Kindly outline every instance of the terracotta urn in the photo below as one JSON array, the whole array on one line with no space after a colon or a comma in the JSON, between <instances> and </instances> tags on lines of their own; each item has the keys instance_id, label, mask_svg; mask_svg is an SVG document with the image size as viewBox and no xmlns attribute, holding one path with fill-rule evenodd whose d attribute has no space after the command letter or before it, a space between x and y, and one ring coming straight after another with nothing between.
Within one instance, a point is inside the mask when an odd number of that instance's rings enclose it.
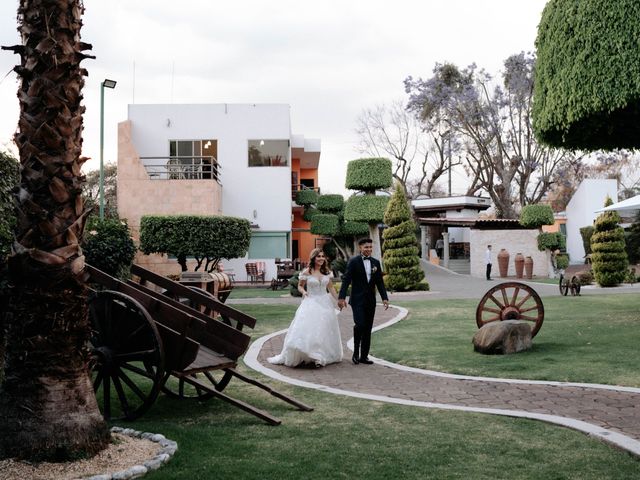
<instances>
[{"instance_id":1,"label":"terracotta urn","mask_svg":"<svg viewBox=\"0 0 640 480\"><path fill-rule=\"evenodd\" d=\"M499 271L501 277L507 277L510 254L506 249L502 248L497 256Z\"/></svg>"},{"instance_id":2,"label":"terracotta urn","mask_svg":"<svg viewBox=\"0 0 640 480\"><path fill-rule=\"evenodd\" d=\"M523 275L525 259L522 253L518 252L514 258L516 277L520 279L523 278Z\"/></svg>"},{"instance_id":3,"label":"terracotta urn","mask_svg":"<svg viewBox=\"0 0 640 480\"><path fill-rule=\"evenodd\" d=\"M533 271L533 260L531 256L527 256L524 261L525 275L527 279L532 279Z\"/></svg>"}]
</instances>

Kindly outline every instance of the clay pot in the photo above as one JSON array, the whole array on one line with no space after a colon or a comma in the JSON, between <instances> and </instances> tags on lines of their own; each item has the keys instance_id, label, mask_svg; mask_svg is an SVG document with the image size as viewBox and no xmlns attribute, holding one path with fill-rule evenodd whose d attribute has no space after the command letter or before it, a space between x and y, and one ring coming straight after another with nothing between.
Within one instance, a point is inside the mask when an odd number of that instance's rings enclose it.
<instances>
[{"instance_id":1,"label":"clay pot","mask_svg":"<svg viewBox=\"0 0 640 480\"><path fill-rule=\"evenodd\" d=\"M518 252L514 258L516 277L520 279L523 278L523 275L525 259L522 253Z\"/></svg>"},{"instance_id":2,"label":"clay pot","mask_svg":"<svg viewBox=\"0 0 640 480\"><path fill-rule=\"evenodd\" d=\"M500 251L497 256L499 271L501 277L507 277L510 254L507 250L503 248Z\"/></svg>"},{"instance_id":3,"label":"clay pot","mask_svg":"<svg viewBox=\"0 0 640 480\"><path fill-rule=\"evenodd\" d=\"M532 279L533 271L533 260L531 256L527 256L524 261L525 275L527 279Z\"/></svg>"}]
</instances>

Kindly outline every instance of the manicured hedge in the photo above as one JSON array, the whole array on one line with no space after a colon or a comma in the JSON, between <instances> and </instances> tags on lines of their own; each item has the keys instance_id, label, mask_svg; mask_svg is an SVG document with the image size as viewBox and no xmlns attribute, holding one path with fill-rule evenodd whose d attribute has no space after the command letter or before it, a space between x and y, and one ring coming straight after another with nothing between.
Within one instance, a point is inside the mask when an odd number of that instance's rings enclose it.
<instances>
[{"instance_id":1,"label":"manicured hedge","mask_svg":"<svg viewBox=\"0 0 640 480\"><path fill-rule=\"evenodd\" d=\"M386 189L392 186L392 164L390 160L386 158L363 158L350 161L348 164L345 185L347 189L371 192L378 190Z\"/></svg>"},{"instance_id":2,"label":"manicured hedge","mask_svg":"<svg viewBox=\"0 0 640 480\"><path fill-rule=\"evenodd\" d=\"M539 234L537 238L538 244L538 248L541 252L547 249L552 250L564 250L566 247L566 241L565 237L562 233L558 232L549 233L545 232Z\"/></svg>"},{"instance_id":3,"label":"manicured hedge","mask_svg":"<svg viewBox=\"0 0 640 480\"><path fill-rule=\"evenodd\" d=\"M527 205L522 208L520 215L519 223L527 228L539 228L544 225L553 225L555 222L553 211L549 205L534 204L530 205Z\"/></svg>"},{"instance_id":4,"label":"manicured hedge","mask_svg":"<svg viewBox=\"0 0 640 480\"><path fill-rule=\"evenodd\" d=\"M107 219L101 220L97 217L91 217L85 226L82 248L87 263L113 276L124 279L128 278L131 265L135 256L136 248L132 239L126 222L116 219Z\"/></svg>"},{"instance_id":5,"label":"manicured hedge","mask_svg":"<svg viewBox=\"0 0 640 480\"><path fill-rule=\"evenodd\" d=\"M345 221L340 228L340 235L345 236L365 236L369 234L369 226L367 223L350 221Z\"/></svg>"},{"instance_id":6,"label":"manicured hedge","mask_svg":"<svg viewBox=\"0 0 640 480\"><path fill-rule=\"evenodd\" d=\"M248 251L251 235L250 222L245 219L225 216L143 216L141 220L140 249L144 254L159 253L171 254L179 257L192 256L198 259L227 259L244 257Z\"/></svg>"},{"instance_id":7,"label":"manicured hedge","mask_svg":"<svg viewBox=\"0 0 640 480\"><path fill-rule=\"evenodd\" d=\"M636 0L551 0L546 5L538 29L536 44L537 56L533 106L533 125L536 135L541 142L558 147L588 150L640 147L640 57L638 53L638 40L640 36L640 3Z\"/></svg>"},{"instance_id":8,"label":"manicured hedge","mask_svg":"<svg viewBox=\"0 0 640 480\"><path fill-rule=\"evenodd\" d=\"M329 213L338 212L342 210L344 206L344 199L342 195L338 194L326 194L318 196L317 207L321 212L325 213Z\"/></svg>"},{"instance_id":9,"label":"manicured hedge","mask_svg":"<svg viewBox=\"0 0 640 480\"><path fill-rule=\"evenodd\" d=\"M389 197L384 196L364 195L353 195L346 201L344 211L344 217L346 221L350 221L372 223L378 223L383 221L384 213Z\"/></svg>"},{"instance_id":10,"label":"manicured hedge","mask_svg":"<svg viewBox=\"0 0 640 480\"><path fill-rule=\"evenodd\" d=\"M305 207L305 209L302 216L303 220L308 221L306 222L311 222L313 218L316 214L320 213L317 208L311 207Z\"/></svg>"},{"instance_id":11,"label":"manicured hedge","mask_svg":"<svg viewBox=\"0 0 640 480\"><path fill-rule=\"evenodd\" d=\"M318 193L314 190L308 189L305 189L297 191L295 200L296 204L302 206L306 206L316 204L318 200Z\"/></svg>"},{"instance_id":12,"label":"manicured hedge","mask_svg":"<svg viewBox=\"0 0 640 480\"><path fill-rule=\"evenodd\" d=\"M339 228L339 217L334 214L317 213L313 216L313 220L311 226L311 233L316 235L320 235L333 236L338 234Z\"/></svg>"}]
</instances>

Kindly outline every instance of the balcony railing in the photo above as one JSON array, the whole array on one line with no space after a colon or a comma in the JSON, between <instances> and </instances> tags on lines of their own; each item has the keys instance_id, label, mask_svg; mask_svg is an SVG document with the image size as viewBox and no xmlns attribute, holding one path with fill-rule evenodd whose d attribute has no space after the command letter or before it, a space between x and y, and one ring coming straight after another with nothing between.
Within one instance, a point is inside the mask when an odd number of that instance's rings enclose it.
<instances>
[{"instance_id":1,"label":"balcony railing","mask_svg":"<svg viewBox=\"0 0 640 480\"><path fill-rule=\"evenodd\" d=\"M303 184L292 184L292 199L295 200L297 192L301 190L313 190L319 193L320 193L320 188L318 187L309 187Z\"/></svg>"},{"instance_id":2,"label":"balcony railing","mask_svg":"<svg viewBox=\"0 0 640 480\"><path fill-rule=\"evenodd\" d=\"M172 179L187 180L213 180L220 183L220 166L217 162L216 158L211 156L171 156L167 157L140 157L143 162L147 173L152 180L168 180Z\"/></svg>"}]
</instances>

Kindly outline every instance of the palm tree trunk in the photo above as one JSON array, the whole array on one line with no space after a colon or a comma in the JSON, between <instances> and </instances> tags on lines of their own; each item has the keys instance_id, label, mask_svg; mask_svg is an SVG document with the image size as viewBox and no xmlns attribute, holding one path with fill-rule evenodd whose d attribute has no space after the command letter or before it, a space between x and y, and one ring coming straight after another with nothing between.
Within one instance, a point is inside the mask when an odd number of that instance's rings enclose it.
<instances>
[{"instance_id":1,"label":"palm tree trunk","mask_svg":"<svg viewBox=\"0 0 640 480\"><path fill-rule=\"evenodd\" d=\"M21 177L17 203L18 228L9 261L11 288L5 323L7 332L5 379L0 392L0 456L58 460L93 454L103 449L109 441L109 431L99 411L88 372L88 343L89 331L84 276L84 257L79 245L86 215L81 194L84 179L80 170L85 158L81 157L82 133L82 89L86 72L79 64L86 56L81 52L91 47L80 42L83 7L80 0L20 0L18 19L23 45L5 48L21 55L21 64L14 69L22 79L18 92L21 114L15 140L20 152Z\"/></svg>"}]
</instances>

